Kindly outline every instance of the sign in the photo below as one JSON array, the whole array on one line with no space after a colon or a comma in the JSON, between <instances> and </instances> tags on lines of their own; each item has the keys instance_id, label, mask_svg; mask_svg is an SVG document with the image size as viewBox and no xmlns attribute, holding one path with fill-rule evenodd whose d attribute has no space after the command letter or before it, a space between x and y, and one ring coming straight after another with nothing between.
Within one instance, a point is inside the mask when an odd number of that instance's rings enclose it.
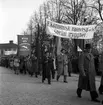
<instances>
[{"instance_id":1,"label":"sign","mask_svg":"<svg viewBox=\"0 0 103 105\"><path fill-rule=\"evenodd\" d=\"M17 50L13 51L15 50L10 50L12 51L4 51L4 55L10 55L15 54L13 55L17 54Z\"/></svg>"},{"instance_id":2,"label":"sign","mask_svg":"<svg viewBox=\"0 0 103 105\"><path fill-rule=\"evenodd\" d=\"M29 35L18 35L18 46L19 46L18 50L18 54L21 55L26 56L31 54L31 36Z\"/></svg>"},{"instance_id":3,"label":"sign","mask_svg":"<svg viewBox=\"0 0 103 105\"><path fill-rule=\"evenodd\" d=\"M83 26L85 25L73 25L61 24L48 20L47 19L46 26L46 30L47 34L54 35L60 37L66 38L77 39L92 39L94 34L95 28L96 25L89 25Z\"/></svg>"}]
</instances>

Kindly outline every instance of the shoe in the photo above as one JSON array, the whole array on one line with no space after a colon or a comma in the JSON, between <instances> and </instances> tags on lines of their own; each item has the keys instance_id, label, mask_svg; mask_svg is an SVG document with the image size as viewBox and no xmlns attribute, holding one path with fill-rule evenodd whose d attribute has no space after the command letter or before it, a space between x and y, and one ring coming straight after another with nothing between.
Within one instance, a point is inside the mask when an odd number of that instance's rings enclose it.
<instances>
[{"instance_id":1,"label":"shoe","mask_svg":"<svg viewBox=\"0 0 103 105\"><path fill-rule=\"evenodd\" d=\"M51 82L50 82L47 84L51 85Z\"/></svg>"},{"instance_id":2,"label":"shoe","mask_svg":"<svg viewBox=\"0 0 103 105\"><path fill-rule=\"evenodd\" d=\"M57 76L56 80L58 81L59 80L59 76Z\"/></svg>"},{"instance_id":3,"label":"shoe","mask_svg":"<svg viewBox=\"0 0 103 105\"><path fill-rule=\"evenodd\" d=\"M64 81L64 83L69 83L66 81Z\"/></svg>"},{"instance_id":4,"label":"shoe","mask_svg":"<svg viewBox=\"0 0 103 105\"><path fill-rule=\"evenodd\" d=\"M82 96L78 94L77 94L79 98L82 98Z\"/></svg>"},{"instance_id":5,"label":"shoe","mask_svg":"<svg viewBox=\"0 0 103 105\"><path fill-rule=\"evenodd\" d=\"M35 75L36 78L39 78L37 77L39 76Z\"/></svg>"},{"instance_id":6,"label":"shoe","mask_svg":"<svg viewBox=\"0 0 103 105\"><path fill-rule=\"evenodd\" d=\"M92 99L93 103L94 102L100 103L100 100L96 99Z\"/></svg>"},{"instance_id":7,"label":"shoe","mask_svg":"<svg viewBox=\"0 0 103 105\"><path fill-rule=\"evenodd\" d=\"M44 83L44 79L42 79L42 83Z\"/></svg>"}]
</instances>

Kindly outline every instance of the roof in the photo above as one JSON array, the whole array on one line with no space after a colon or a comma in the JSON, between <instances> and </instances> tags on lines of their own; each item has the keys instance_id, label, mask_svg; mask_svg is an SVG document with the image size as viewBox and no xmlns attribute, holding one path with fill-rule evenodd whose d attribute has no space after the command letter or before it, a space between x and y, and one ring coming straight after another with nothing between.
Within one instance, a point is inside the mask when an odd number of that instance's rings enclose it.
<instances>
[{"instance_id":1,"label":"roof","mask_svg":"<svg viewBox=\"0 0 103 105\"><path fill-rule=\"evenodd\" d=\"M4 44L0 44L0 49L6 49L13 48L17 48L19 46L17 44L11 43L6 43Z\"/></svg>"}]
</instances>

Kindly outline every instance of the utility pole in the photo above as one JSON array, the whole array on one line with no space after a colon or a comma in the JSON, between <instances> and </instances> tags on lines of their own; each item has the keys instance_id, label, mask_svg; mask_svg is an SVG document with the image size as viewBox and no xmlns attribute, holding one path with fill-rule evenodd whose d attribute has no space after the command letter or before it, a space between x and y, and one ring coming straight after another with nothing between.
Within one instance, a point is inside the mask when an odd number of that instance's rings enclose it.
<instances>
[{"instance_id":1,"label":"utility pole","mask_svg":"<svg viewBox=\"0 0 103 105\"><path fill-rule=\"evenodd\" d=\"M55 47L55 52L56 64L56 68L58 68L57 63L57 56L60 52L61 42L61 38L59 37L54 36L54 41L56 46ZM57 22L60 23L60 2L61 4L60 0L59 1L59 2L58 4L58 0L56 0L57 10L57 15L58 19L57 17ZM59 44L60 44L60 45L59 46Z\"/></svg>"}]
</instances>

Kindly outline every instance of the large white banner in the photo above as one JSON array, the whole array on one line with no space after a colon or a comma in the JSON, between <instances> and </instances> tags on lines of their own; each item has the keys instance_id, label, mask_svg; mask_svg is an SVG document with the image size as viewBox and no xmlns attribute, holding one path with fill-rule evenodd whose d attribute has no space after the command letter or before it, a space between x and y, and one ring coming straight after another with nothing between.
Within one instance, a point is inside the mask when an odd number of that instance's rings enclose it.
<instances>
[{"instance_id":1,"label":"large white banner","mask_svg":"<svg viewBox=\"0 0 103 105\"><path fill-rule=\"evenodd\" d=\"M87 26L81 25L73 25L61 24L51 21L47 19L46 26L46 30L47 34L54 35L60 37L66 38L77 39L92 39L94 34L95 28L96 25L85 25Z\"/></svg>"}]
</instances>

